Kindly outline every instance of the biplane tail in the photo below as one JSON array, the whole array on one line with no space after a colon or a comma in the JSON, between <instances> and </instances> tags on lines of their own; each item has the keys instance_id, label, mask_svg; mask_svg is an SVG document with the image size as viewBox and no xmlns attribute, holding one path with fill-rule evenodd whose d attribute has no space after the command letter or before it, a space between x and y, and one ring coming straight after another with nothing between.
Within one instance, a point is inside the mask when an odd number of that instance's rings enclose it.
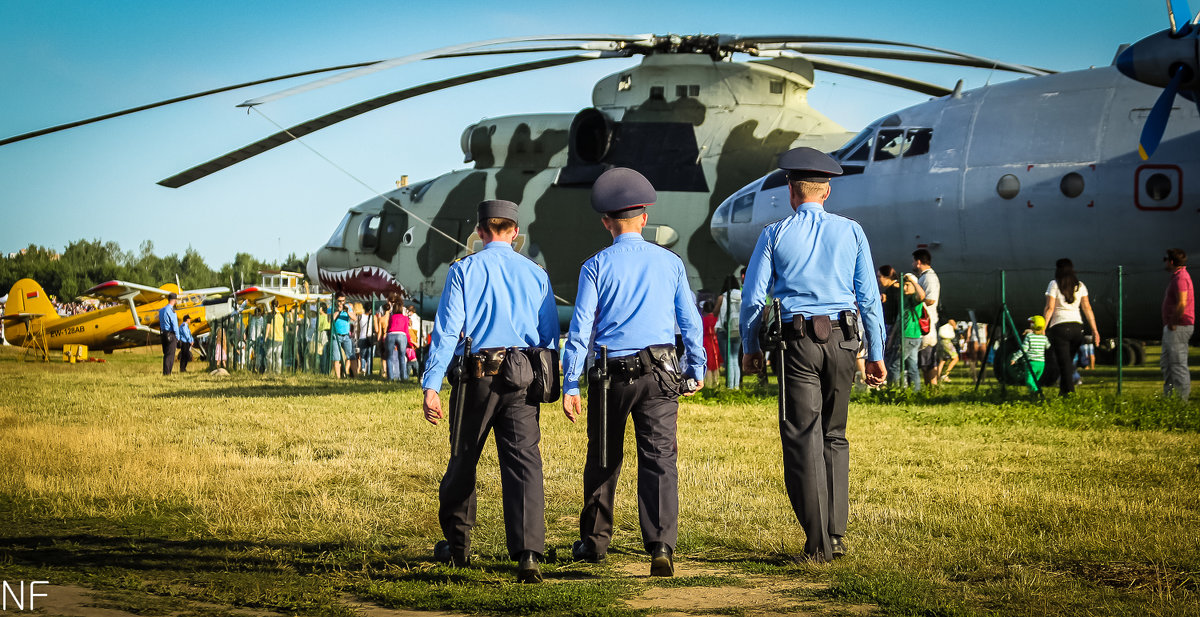
<instances>
[{"instance_id":1,"label":"biplane tail","mask_svg":"<svg viewBox=\"0 0 1200 617\"><path fill-rule=\"evenodd\" d=\"M4 309L4 316L10 316L27 315L31 317L39 317L43 319L52 320L60 317L43 288L35 281L26 277L17 281L10 290Z\"/></svg>"}]
</instances>

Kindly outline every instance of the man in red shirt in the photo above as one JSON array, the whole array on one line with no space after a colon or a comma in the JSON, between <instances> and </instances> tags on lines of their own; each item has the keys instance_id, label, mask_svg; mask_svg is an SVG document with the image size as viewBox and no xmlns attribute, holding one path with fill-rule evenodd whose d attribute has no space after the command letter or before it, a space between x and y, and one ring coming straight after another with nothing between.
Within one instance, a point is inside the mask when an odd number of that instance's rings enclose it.
<instances>
[{"instance_id":1,"label":"man in red shirt","mask_svg":"<svg viewBox=\"0 0 1200 617\"><path fill-rule=\"evenodd\" d=\"M1168 249L1164 258L1165 268L1172 274L1163 299L1162 310L1163 323L1161 365L1164 381L1164 396L1176 395L1186 401L1190 393L1190 376L1188 366L1188 343L1194 328L1194 304L1193 283L1186 268L1187 256L1183 249Z\"/></svg>"}]
</instances>

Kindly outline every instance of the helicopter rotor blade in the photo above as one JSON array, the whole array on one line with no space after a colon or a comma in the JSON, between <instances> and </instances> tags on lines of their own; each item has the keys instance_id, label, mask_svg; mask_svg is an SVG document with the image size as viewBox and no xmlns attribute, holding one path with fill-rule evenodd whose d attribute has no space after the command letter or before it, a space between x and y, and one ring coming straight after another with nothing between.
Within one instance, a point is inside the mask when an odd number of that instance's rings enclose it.
<instances>
[{"instance_id":1,"label":"helicopter rotor blade","mask_svg":"<svg viewBox=\"0 0 1200 617\"><path fill-rule=\"evenodd\" d=\"M186 95L101 115L94 117L54 126L6 138L0 140L0 146L89 124L134 113L202 97L261 84L327 72L347 70L371 65L379 61L371 61L310 70L257 80Z\"/></svg>"},{"instance_id":2,"label":"helicopter rotor blade","mask_svg":"<svg viewBox=\"0 0 1200 617\"><path fill-rule=\"evenodd\" d=\"M961 66L989 69L997 67L993 61L986 59L956 55L870 47L835 45L808 43L790 43L779 46L783 49L809 54L815 54L826 56L861 57L877 59L898 60L922 63ZM1034 67L1026 67L1047 74L1051 74L1055 71Z\"/></svg>"},{"instance_id":3,"label":"helicopter rotor blade","mask_svg":"<svg viewBox=\"0 0 1200 617\"><path fill-rule=\"evenodd\" d=\"M552 35L528 37L517 37L493 39L449 46L421 52L379 62L264 96L244 101L238 107L249 107L269 102L391 68L442 55L500 45L519 43L546 41L590 41L635 43L654 39L653 35L632 35L578 34L576 35Z\"/></svg>"},{"instance_id":4,"label":"helicopter rotor blade","mask_svg":"<svg viewBox=\"0 0 1200 617\"><path fill-rule=\"evenodd\" d=\"M178 188L286 143L337 123L394 103L432 92L497 77L591 60L619 56L603 52L588 53L516 64L458 76L397 91L355 104L294 126L158 182L163 187Z\"/></svg>"},{"instance_id":5,"label":"helicopter rotor blade","mask_svg":"<svg viewBox=\"0 0 1200 617\"><path fill-rule=\"evenodd\" d=\"M1014 64L946 49L902 42L856 37L796 35L762 35L758 36L720 35L721 47L736 50L749 48L770 49L772 45L783 45L795 43L848 43L895 46L934 52L978 61L1000 70L1036 75L1047 75L1050 71L1024 65Z\"/></svg>"},{"instance_id":6,"label":"helicopter rotor blade","mask_svg":"<svg viewBox=\"0 0 1200 617\"><path fill-rule=\"evenodd\" d=\"M1155 103L1145 123L1139 140L1138 151L1142 160L1147 160L1153 155L1159 144L1165 131L1179 86L1183 79L1185 71L1182 67L1175 71L1174 75Z\"/></svg>"},{"instance_id":7,"label":"helicopter rotor blade","mask_svg":"<svg viewBox=\"0 0 1200 617\"><path fill-rule=\"evenodd\" d=\"M951 94L953 90L942 86L871 68L830 59L804 55L800 55L811 63L815 69L893 86L937 97Z\"/></svg>"}]
</instances>

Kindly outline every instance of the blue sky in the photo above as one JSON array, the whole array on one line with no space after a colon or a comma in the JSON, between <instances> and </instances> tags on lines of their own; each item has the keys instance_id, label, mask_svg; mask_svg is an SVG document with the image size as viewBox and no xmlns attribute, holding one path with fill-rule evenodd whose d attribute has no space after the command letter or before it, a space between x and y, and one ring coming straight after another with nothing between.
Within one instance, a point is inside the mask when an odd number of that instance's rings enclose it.
<instances>
[{"instance_id":1,"label":"blue sky","mask_svg":"<svg viewBox=\"0 0 1200 617\"><path fill-rule=\"evenodd\" d=\"M561 33L656 33L819 34L881 38L929 45L1059 70L1109 64L1117 47L1166 27L1165 4L1157 0L1074 3L1020 1L993 3L929 0L919 3L877 2L560 2L458 3L360 2L93 2L1 0L0 9L0 138L183 94L318 67L395 57L446 45L499 37ZM241 250L266 260L313 251L326 240L347 209L372 195L297 143L287 145L180 189L158 187L156 181L275 132L273 125L235 105L282 88L266 84L0 147L0 251L9 252L33 243L59 248L78 238L116 240L128 251L150 238L160 256L194 247L215 267ZM572 112L590 105L591 85L637 60L605 60L472 84L393 105L307 137L313 147L378 190L389 190L404 173L414 182L463 166L459 138L465 127L481 118L519 113ZM287 126L382 93L495 64L470 59L412 65L265 105L262 112ZM925 96L836 75L819 73L809 103L851 131ZM1012 76L980 70L853 60L949 86L961 77L969 88Z\"/></svg>"}]
</instances>

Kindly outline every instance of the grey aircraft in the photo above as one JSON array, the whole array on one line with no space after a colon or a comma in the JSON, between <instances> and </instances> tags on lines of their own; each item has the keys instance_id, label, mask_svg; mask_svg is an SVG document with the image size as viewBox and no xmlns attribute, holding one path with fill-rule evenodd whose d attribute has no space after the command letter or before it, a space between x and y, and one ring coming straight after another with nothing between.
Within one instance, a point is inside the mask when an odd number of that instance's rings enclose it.
<instances>
[{"instance_id":1,"label":"grey aircraft","mask_svg":"<svg viewBox=\"0 0 1200 617\"><path fill-rule=\"evenodd\" d=\"M1120 50L1112 66L1034 77L949 94L880 118L834 153L846 174L833 180L828 210L858 220L868 236L876 265L891 264L900 271L911 270L911 251L928 247L942 283L942 316L966 318L968 309L976 309L981 320L994 323L1001 299L1001 269L1006 273L1006 299L1018 327L1024 328L1026 317L1040 313L1057 258L1072 258L1095 308L1102 338L1115 337L1120 283L1124 288L1124 336L1157 340L1161 333L1160 307L1166 280L1162 259L1166 248L1179 247L1197 255L1200 232L1200 117L1197 106L1169 91L1171 77L1186 72L1187 80L1175 79L1179 93L1196 98L1197 48L1194 22L1189 33L1175 27ZM715 241L739 262L747 263L762 227L792 214L784 173L776 170L732 193L717 209L709 226ZM1126 275L1118 282L1118 265Z\"/></svg>"}]
</instances>

